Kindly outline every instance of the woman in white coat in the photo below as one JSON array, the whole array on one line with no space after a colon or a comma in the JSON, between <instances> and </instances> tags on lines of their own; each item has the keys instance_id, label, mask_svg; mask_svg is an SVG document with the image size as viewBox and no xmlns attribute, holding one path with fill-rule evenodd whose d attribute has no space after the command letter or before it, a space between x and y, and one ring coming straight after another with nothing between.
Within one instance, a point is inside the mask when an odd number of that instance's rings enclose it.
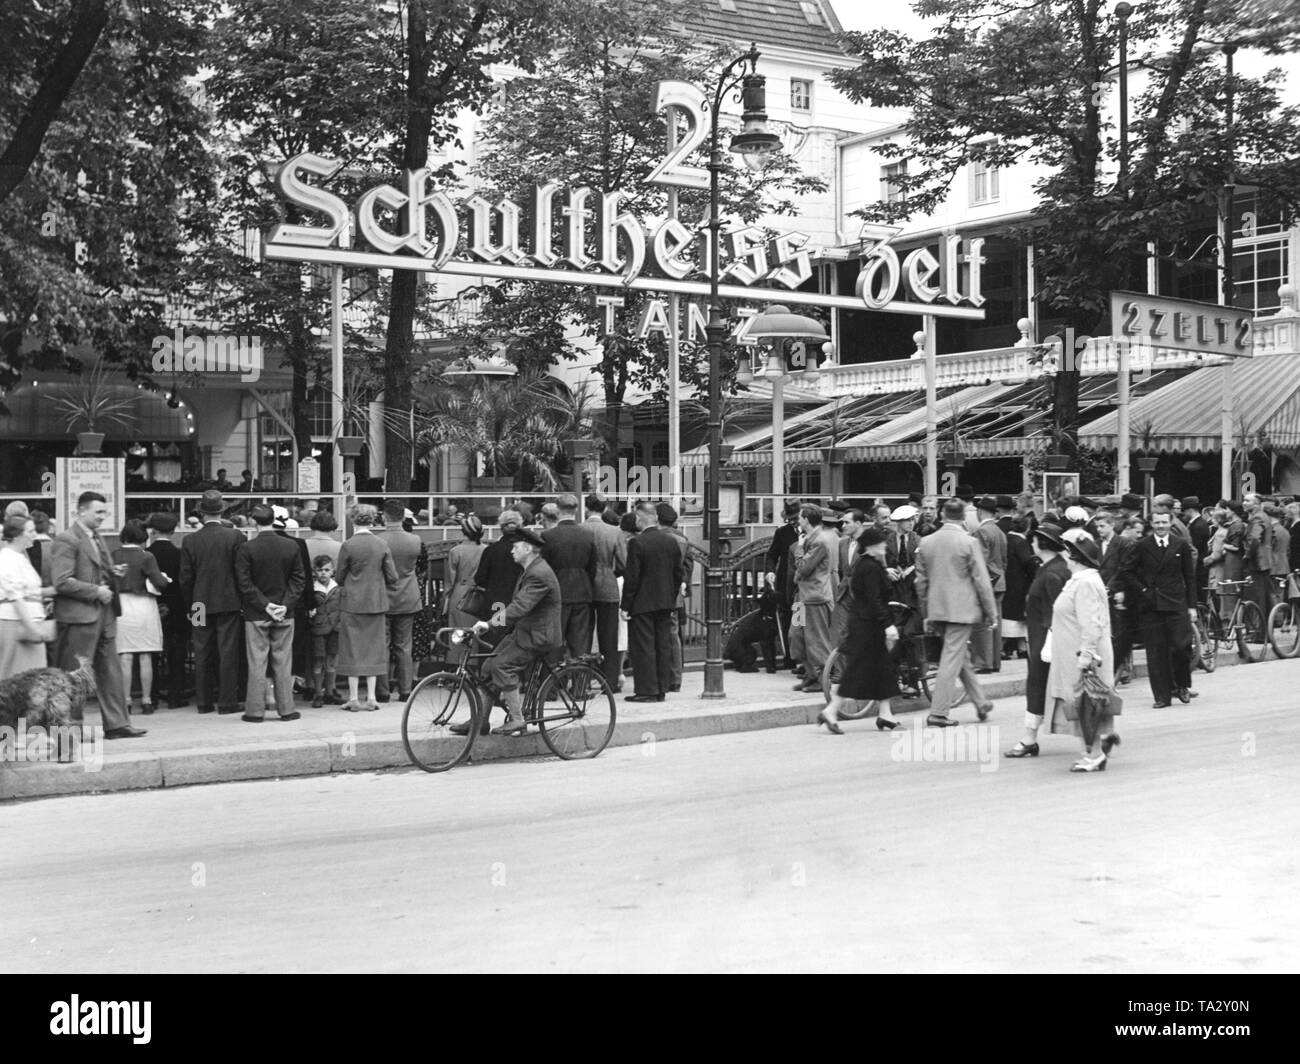
<instances>
[{"instance_id":1,"label":"woman in white coat","mask_svg":"<svg viewBox=\"0 0 1300 1064\"><path fill-rule=\"evenodd\" d=\"M1100 549L1091 538L1085 534L1067 539L1068 553L1065 560L1072 574L1054 603L1050 636L1051 660L1047 689L1048 704L1053 705L1051 732L1067 732L1085 737L1083 755L1070 770L1074 772L1104 771L1110 750L1121 741L1113 731L1113 717L1109 713L1097 720L1091 741L1080 727L1078 710L1082 671L1092 666L1106 687L1114 689L1114 666L1107 592L1099 572ZM1101 748L1094 754L1094 746Z\"/></svg>"}]
</instances>

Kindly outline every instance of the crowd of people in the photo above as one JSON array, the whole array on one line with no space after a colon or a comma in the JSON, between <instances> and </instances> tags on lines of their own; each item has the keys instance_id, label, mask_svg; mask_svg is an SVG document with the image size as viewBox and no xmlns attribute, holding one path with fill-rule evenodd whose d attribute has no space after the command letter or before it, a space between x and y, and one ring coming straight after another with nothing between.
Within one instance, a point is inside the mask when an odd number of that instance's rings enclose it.
<instances>
[{"instance_id":1,"label":"crowd of people","mask_svg":"<svg viewBox=\"0 0 1300 1064\"><path fill-rule=\"evenodd\" d=\"M1079 722L1080 689L1113 689L1130 683L1133 642L1141 635L1155 708L1193 699L1191 623L1200 602L1230 615L1240 586L1267 612L1278 595L1298 596L1300 501L1251 495L1204 508L1196 497L1144 499L1126 494L1109 507L1076 495L1047 511L1029 494L977 496L963 485L955 498L913 495L905 505L789 502L768 553L768 571L754 610L732 626L724 654L741 672L792 670L800 691L820 691L827 676L832 696L818 723L836 734L845 700L874 702L880 731L899 726L892 709L909 645L937 663L927 727L949 727L960 687L982 721L993 708L980 683L1012 656L1029 659L1023 735L1006 757L1037 757L1042 726L1082 736L1078 771L1101 771L1118 740L1112 719ZM351 508L352 536L341 542L331 512L256 504L237 510L215 487L197 505L198 526L176 545L177 516L166 512L127 521L112 552L99 533L108 505L96 492L82 494L69 530L51 537L46 517L15 502L6 510L0 554L0 677L51 663L72 671L83 658L92 665L108 738L143 735L132 722L132 693L138 681L142 715L153 713L162 694L173 709L189 705L185 665L192 651L196 710L263 722L270 702L281 720L296 720L295 693L353 712L376 710L392 697L405 702L416 679L415 628L429 606L429 555L402 500ZM476 629L496 649L486 668L507 715L499 734L525 732L519 687L530 663L540 656L594 656L614 692L631 676L631 702L659 702L682 686L686 605L692 582L692 558L672 506L643 500L621 515L602 495L564 495L534 508L522 500L495 516L500 536L486 543L484 520L473 513L455 515L463 537L448 553L436 623Z\"/></svg>"},{"instance_id":2,"label":"crowd of people","mask_svg":"<svg viewBox=\"0 0 1300 1064\"><path fill-rule=\"evenodd\" d=\"M836 658L830 702L817 721L837 735L845 699L875 702L879 730L896 728L891 701L901 693L899 675L909 639L923 660L938 660L927 727L947 727L959 685L983 722L993 709L979 676L997 672L1008 657L1028 658L1024 733L1006 757L1037 757L1041 727L1082 737L1082 751L1073 771L1101 772L1119 740L1111 713L1121 700L1099 696L1089 703L1113 708L1094 717L1078 713L1084 692L1110 692L1131 682L1133 643L1141 636L1155 709L1197 698L1192 682L1192 621L1206 602L1226 619L1234 608L1239 580L1266 616L1279 595L1299 599L1300 501L1254 495L1204 508L1197 497L1155 496L1147 514L1144 499L1126 493L1108 507L1085 497L1067 497L1045 513L1032 495L977 495L964 485L952 499L915 495L903 506L790 503L769 551L768 593L735 630L727 653L742 671L757 671L755 642L774 673L778 640L800 691L821 690L830 657Z\"/></svg>"}]
</instances>

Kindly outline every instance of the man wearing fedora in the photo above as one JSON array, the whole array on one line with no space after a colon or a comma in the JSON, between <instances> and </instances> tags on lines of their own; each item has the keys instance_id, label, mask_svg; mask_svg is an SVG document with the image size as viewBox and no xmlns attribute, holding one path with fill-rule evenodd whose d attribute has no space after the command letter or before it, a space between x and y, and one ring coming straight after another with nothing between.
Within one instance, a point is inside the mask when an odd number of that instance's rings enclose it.
<instances>
[{"instance_id":1,"label":"man wearing fedora","mask_svg":"<svg viewBox=\"0 0 1300 1064\"><path fill-rule=\"evenodd\" d=\"M1204 601L1206 596L1207 576L1207 557L1209 553L1209 545L1213 532L1211 524L1203 514L1199 498L1195 496L1186 496L1181 501L1181 517L1188 530L1189 538L1197 553L1196 581L1198 592L1198 601Z\"/></svg>"},{"instance_id":2,"label":"man wearing fedora","mask_svg":"<svg viewBox=\"0 0 1300 1064\"><path fill-rule=\"evenodd\" d=\"M793 604L788 591L790 551L799 538L798 523L800 507L798 501L788 500L783 507L784 524L776 530L767 554L769 583L774 587L777 598L778 625L783 654L783 668L790 669L795 666L790 653L789 634Z\"/></svg>"},{"instance_id":3,"label":"man wearing fedora","mask_svg":"<svg viewBox=\"0 0 1300 1064\"><path fill-rule=\"evenodd\" d=\"M805 668L803 679L794 688L799 691L821 691L823 668L832 648L831 623L839 572L838 536L824 526L824 515L820 506L808 505L801 508L799 522L803 537L795 549L795 566L794 577L797 589L791 633L796 648L802 643L802 658Z\"/></svg>"},{"instance_id":4,"label":"man wearing fedora","mask_svg":"<svg viewBox=\"0 0 1300 1064\"><path fill-rule=\"evenodd\" d=\"M1169 707L1175 694L1184 704L1196 695L1191 690L1191 617L1195 615L1196 597L1194 549L1189 541L1173 533L1171 513L1157 510L1151 517L1152 533L1137 541L1124 566L1128 584L1137 597L1150 683L1154 698L1154 708Z\"/></svg>"},{"instance_id":5,"label":"man wearing fedora","mask_svg":"<svg viewBox=\"0 0 1300 1064\"><path fill-rule=\"evenodd\" d=\"M490 681L499 692L508 715L505 723L493 730L493 734L516 736L526 733L528 727L523 715L522 680L533 663L550 655L564 646L561 624L561 589L555 573L541 555L547 544L535 530L524 528L519 530L510 548L513 560L522 570L509 605L489 620L476 623L473 630L481 633L494 626L508 629L494 653L488 660L487 673ZM468 725L459 725L451 730L467 729Z\"/></svg>"},{"instance_id":6,"label":"man wearing fedora","mask_svg":"<svg viewBox=\"0 0 1300 1064\"><path fill-rule=\"evenodd\" d=\"M190 608L195 664L196 698L200 715L217 709L223 715L239 712L241 665L241 599L236 579L235 556L245 537L223 520L225 505L220 491L210 489L204 492L198 508L204 524L199 530L187 535L181 545L181 580Z\"/></svg>"},{"instance_id":7,"label":"man wearing fedora","mask_svg":"<svg viewBox=\"0 0 1300 1064\"><path fill-rule=\"evenodd\" d=\"M925 625L942 639L942 650L927 726L945 727L957 723L948 716L956 683L960 680L975 705L979 719L984 721L994 706L984 693L970 661L968 644L976 624L993 625L999 612L981 548L965 530L966 504L957 498L945 501L942 513L944 523L938 531L921 541L916 554L916 594Z\"/></svg>"}]
</instances>

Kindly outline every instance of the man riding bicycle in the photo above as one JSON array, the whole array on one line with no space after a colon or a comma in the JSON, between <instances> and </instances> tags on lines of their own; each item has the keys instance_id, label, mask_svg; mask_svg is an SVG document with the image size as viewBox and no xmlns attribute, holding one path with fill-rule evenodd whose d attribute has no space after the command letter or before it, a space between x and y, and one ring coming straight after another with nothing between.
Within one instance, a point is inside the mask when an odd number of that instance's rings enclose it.
<instances>
[{"instance_id":1,"label":"man riding bicycle","mask_svg":"<svg viewBox=\"0 0 1300 1064\"><path fill-rule=\"evenodd\" d=\"M534 662L547 658L564 645L561 627L561 600L558 579L549 564L540 557L546 542L533 530L525 528L517 532L518 538L511 546L511 556L523 571L517 581L510 604L489 620L476 623L472 630L480 635L492 627L510 628L486 664L486 677L499 693L508 715L504 724L492 730L494 735L525 735L527 727L523 714L522 680ZM453 726L452 731L463 735L468 726Z\"/></svg>"}]
</instances>

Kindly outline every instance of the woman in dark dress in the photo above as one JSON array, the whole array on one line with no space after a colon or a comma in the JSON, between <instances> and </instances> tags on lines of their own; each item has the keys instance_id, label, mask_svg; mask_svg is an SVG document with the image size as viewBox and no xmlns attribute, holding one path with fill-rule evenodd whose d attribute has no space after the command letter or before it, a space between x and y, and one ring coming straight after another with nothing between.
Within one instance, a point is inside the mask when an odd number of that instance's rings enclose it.
<instances>
[{"instance_id":1,"label":"woman in dark dress","mask_svg":"<svg viewBox=\"0 0 1300 1064\"><path fill-rule=\"evenodd\" d=\"M1022 514L1012 519L1007 536L1007 553L1006 586L1002 611L1002 629L1004 656L1014 656L1018 653L1026 656L1027 636L1025 599L1039 564L1029 541L1031 518Z\"/></svg>"},{"instance_id":2,"label":"woman in dark dress","mask_svg":"<svg viewBox=\"0 0 1300 1064\"><path fill-rule=\"evenodd\" d=\"M877 701L878 705L877 729L891 730L899 725L893 715L890 700L899 694L897 671L888 646L899 638L890 607L891 585L884 567L887 548L887 532L875 527L868 527L858 538L859 557L852 569L848 620L838 649L844 663L839 683L832 686L830 703L818 718L818 724L825 724L833 734L844 734L838 724L839 709L845 699Z\"/></svg>"}]
</instances>

